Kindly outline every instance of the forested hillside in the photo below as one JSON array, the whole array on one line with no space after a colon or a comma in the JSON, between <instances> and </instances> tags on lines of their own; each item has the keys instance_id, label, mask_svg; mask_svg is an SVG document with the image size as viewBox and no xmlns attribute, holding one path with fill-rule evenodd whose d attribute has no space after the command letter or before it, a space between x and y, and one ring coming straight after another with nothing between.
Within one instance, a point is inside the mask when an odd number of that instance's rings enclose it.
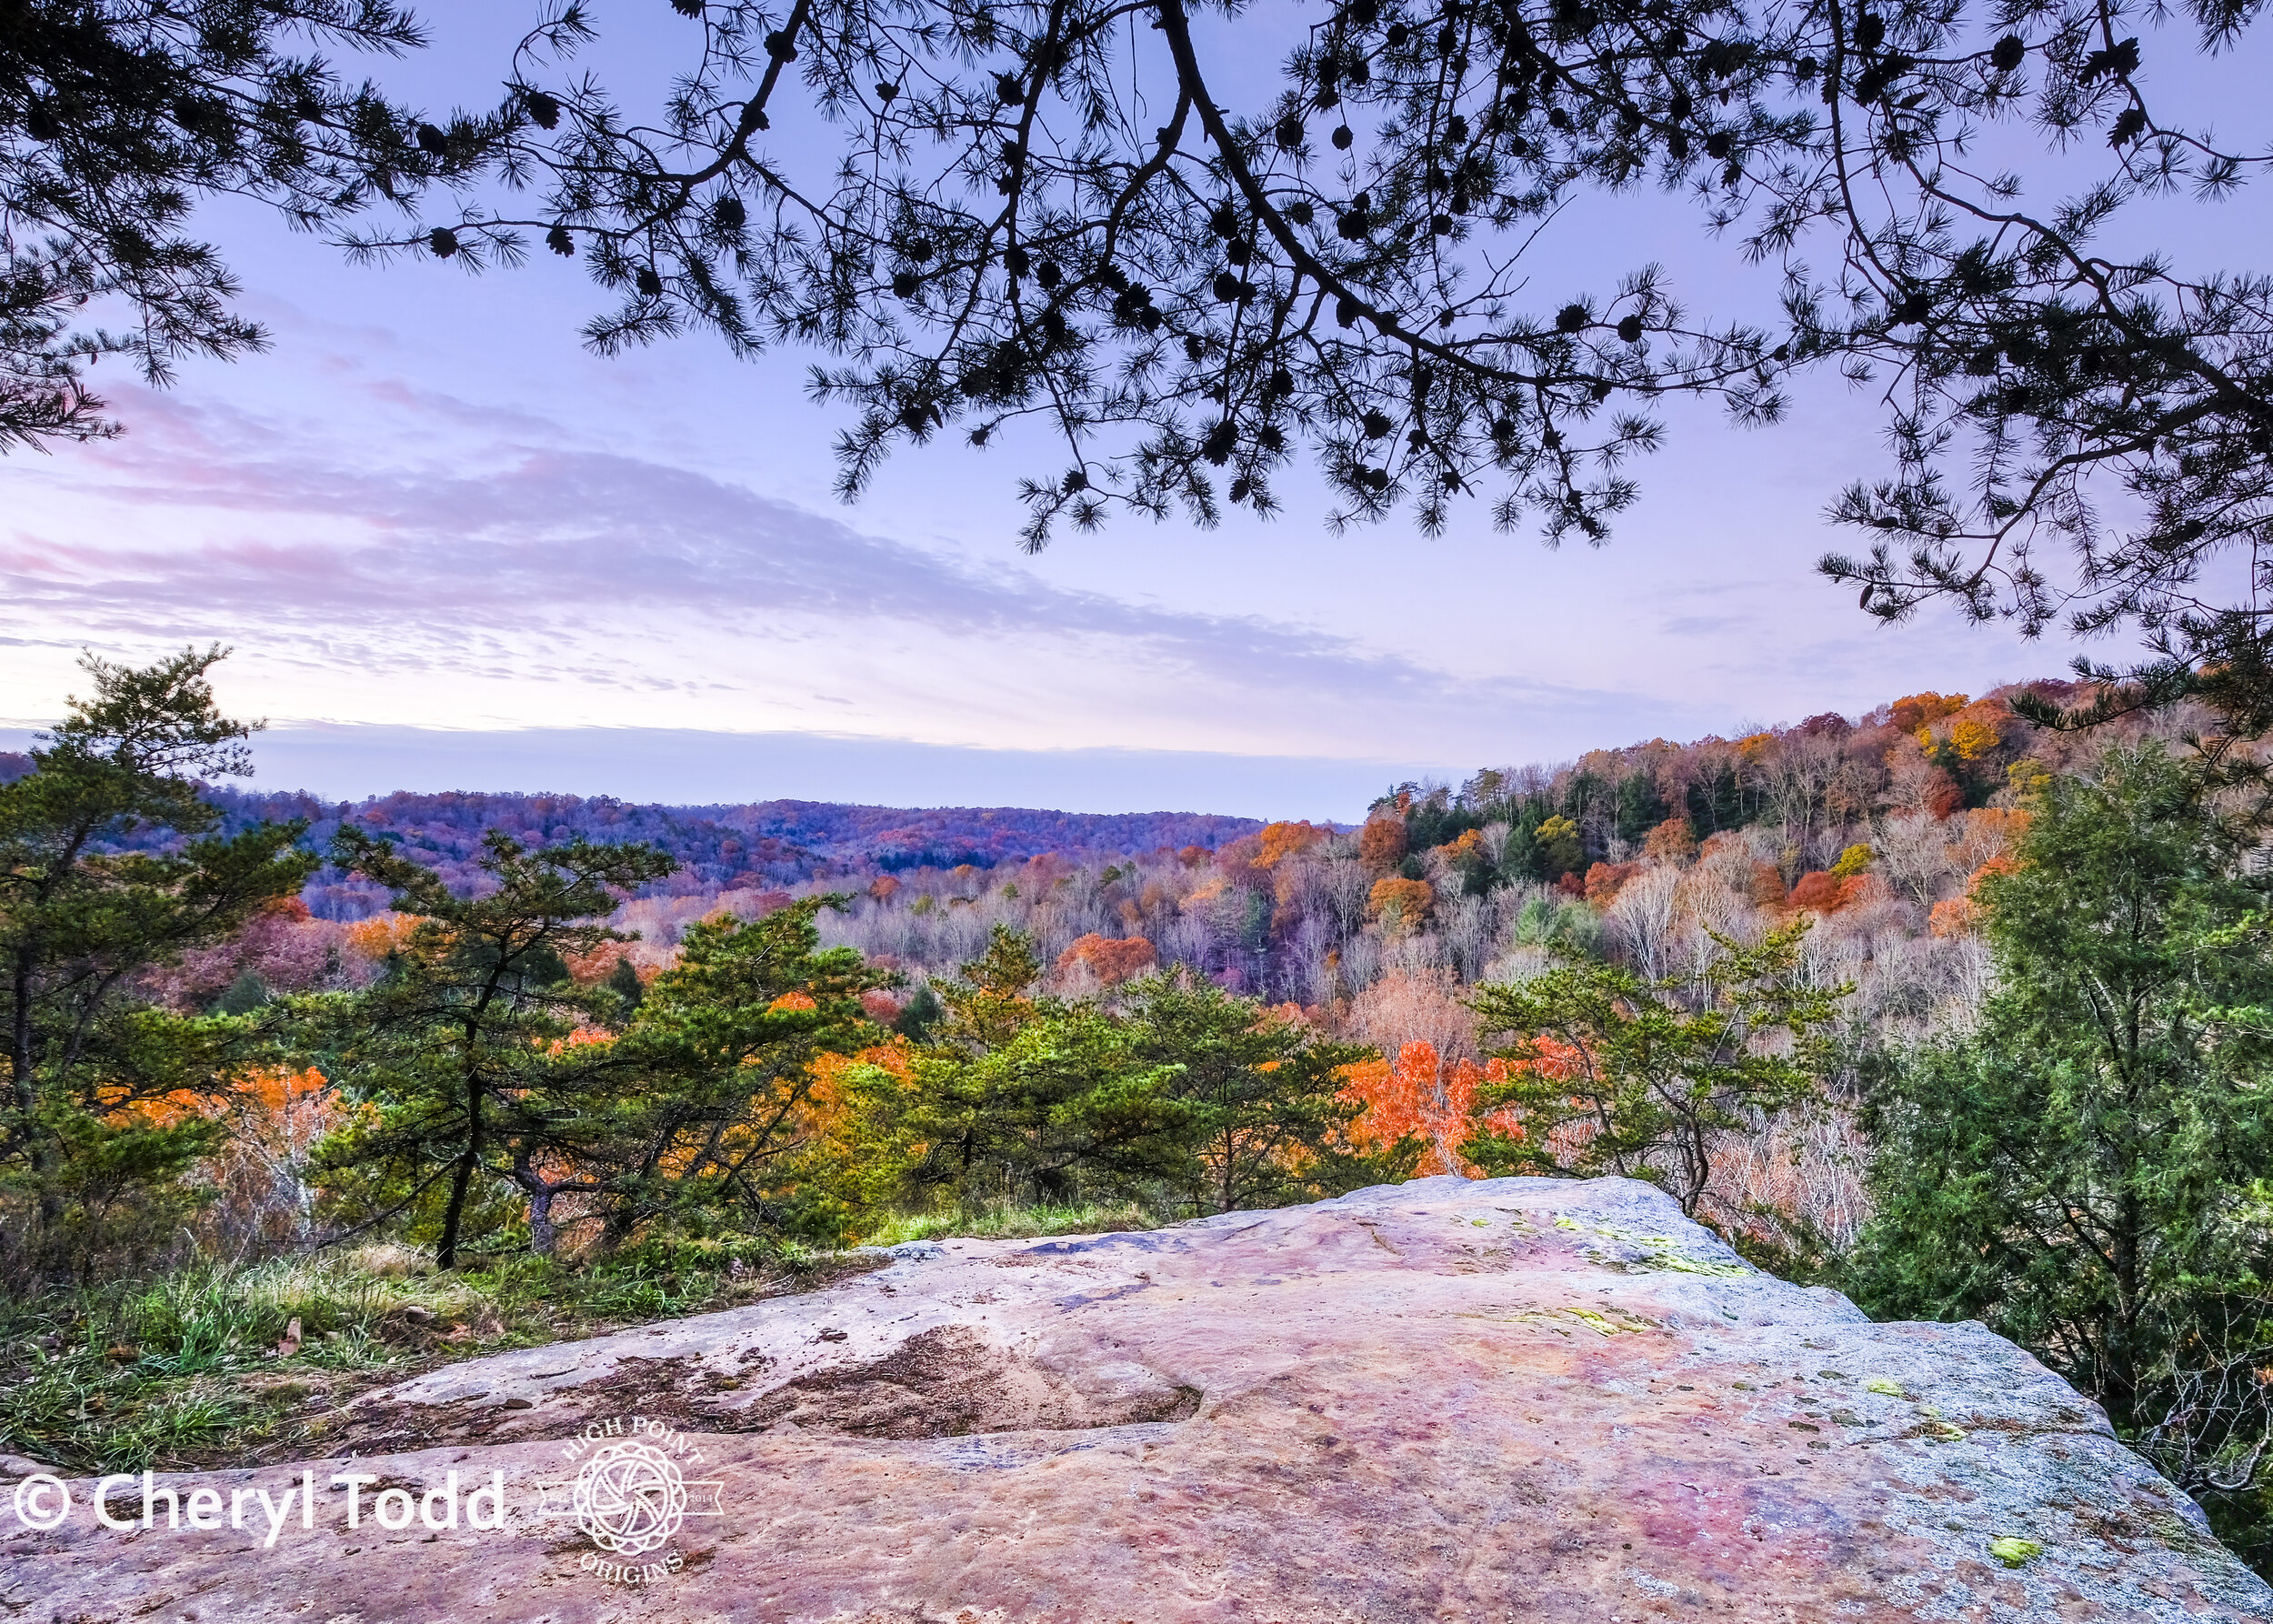
<instances>
[{"instance_id":1,"label":"forested hillside","mask_svg":"<svg viewBox=\"0 0 2273 1624\"><path fill-rule=\"evenodd\" d=\"M1965 1024L1991 979L1971 892L1978 877L2008 867L2018 805L2034 785L2104 750L2123 728L2082 737L2040 731L2014 713L2011 687L1987 695L1910 694L1855 718L1828 713L1741 737L1605 748L1563 765L1487 767L1461 784L1392 787L1358 828L1168 814L1098 817L1003 809L915 812L780 801L740 807L676 808L544 795L396 795L346 807L295 796L208 790L230 830L287 816L307 819L310 853L328 851L341 828L386 841L462 894L475 889L485 830L538 847L572 839L653 843L680 866L630 887L608 922L636 939L602 944L568 966L584 982L631 972L648 979L676 962L687 927L711 915L756 919L805 897L839 898L815 917L823 944L852 947L899 984L867 995L870 1014L917 1038L941 1006L936 992L1006 927L1030 942L1052 991L1100 997L1152 971L1187 967L1229 992L1295 1009L1317 1031L1377 1054L1401 1122L1427 1139L1427 1167L1452 1168L1487 1060L1467 995L1478 984L1533 977L1573 951L1697 987L1727 940L1753 942L1797 919L1797 973L1807 986L1851 988L1837 1007L1840 1076L1860 1057ZM248 1008L279 995L364 984L402 937L383 887L327 863L307 879L302 909L261 915L235 938L155 972L169 1001L183 1008ZM1852 1112L1834 1108L1725 1143L1715 1198L1722 1222L1771 1235L1787 1221L1834 1248L1854 1238L1865 1212ZM2068 685L2038 682L2033 691L2063 701ZM2189 721L2166 713L2151 726L2168 734Z\"/></svg>"},{"instance_id":2,"label":"forested hillside","mask_svg":"<svg viewBox=\"0 0 2273 1624\"><path fill-rule=\"evenodd\" d=\"M2039 728L2013 708L2019 692L1908 695L1871 711L1680 744L1659 740L1385 792L1361 825L771 805L690 810L537 796L393 797L346 808L211 788L245 767L245 728L217 715L196 650L142 673L89 661L99 686L31 770L0 785L0 945L10 957L13 1104L0 1113L0 1280L105 1280L227 1258L302 1257L372 1232L509 1293L627 1270L627 1290L728 1260L986 1223L1135 1224L1304 1200L1424 1172L1615 1174L1647 1179L1762 1263L1839 1284L1875 1314L1990 1322L2078 1386L2263 1566L2273 1555L2273 938L2258 747L2214 737L2218 717L2165 705L2076 732ZM101 1362L119 1339L88 1318L68 1380L117 1388L117 1421L61 1399L30 1365L0 1397L0 1444L143 1464L180 1451L135 1440L173 1378Z\"/></svg>"},{"instance_id":3,"label":"forested hillside","mask_svg":"<svg viewBox=\"0 0 2273 1624\"><path fill-rule=\"evenodd\" d=\"M1368 837L1330 825L1281 825L1266 843L1260 820L1197 813L1075 814L1018 807L897 808L793 800L677 807L554 794L400 792L352 804L325 802L302 792L207 787L225 831L297 819L305 848L321 855L345 825L396 841L461 888L474 884L483 834L496 829L536 847L573 838L655 845L676 861L673 873L642 886L627 918L651 923L666 947L676 924L719 905L746 915L815 891L852 890L870 899L855 916L902 934L887 950L916 968L951 968L996 918L1035 927L1056 951L1083 934L1124 929L1144 936L1157 953L1252 988L1310 1002L1373 978L1369 950L1343 965L1355 926L1393 910L1399 937L1437 937L1441 961L1471 977L1512 940L1457 901L1545 885L1603 910L1638 868L1737 832L1800 905L1813 905L1857 830L1908 811L1936 820L2010 801L2009 769L2024 759L2055 772L2086 747L2029 727L2011 713L2009 687L1981 697L1916 694L1854 719L1828 713L1739 738L1647 743L1591 752L1572 764L1487 767L1460 786L1404 784L1375 803L1373 821L1401 826ZM346 923L385 910L386 892L326 863L311 877L302 897L315 918ZM1947 853L1887 851L1880 877L1921 908L1948 898ZM980 910L953 926L920 924L931 907ZM29 757L0 752L0 784L30 770ZM1388 873L1429 889L1373 895ZM1993 851L1986 821L1958 855ZM2026 685L2058 699L2070 685ZM146 830L123 844L159 840Z\"/></svg>"},{"instance_id":4,"label":"forested hillside","mask_svg":"<svg viewBox=\"0 0 2273 1624\"><path fill-rule=\"evenodd\" d=\"M1090 935L1133 942L1250 992L1327 1007L1365 992L1389 971L1432 971L1470 982L1511 959L1537 958L1554 938L1611 937L1661 968L1684 929L1803 911L1839 925L1817 934L1817 952L1903 958L1895 943L1962 937L1968 877L2002 855L2010 809L2030 781L2106 747L2108 729L2086 740L2034 729L2011 710L2012 688L1982 697L1919 693L1854 718L1828 714L1733 739L1661 740L1594 752L1566 765L1486 768L1460 786L1406 785L1387 791L1358 830L1278 823L1207 850L1194 847L1104 863L1055 852L996 868L909 868L871 886L832 932L920 972L950 970L997 921L1034 932L1054 962ZM1935 998L1907 997L1886 1012L1922 1018ZM668 933L668 909L627 913ZM2065 684L2030 685L2058 699Z\"/></svg>"},{"instance_id":5,"label":"forested hillside","mask_svg":"<svg viewBox=\"0 0 2273 1624\"><path fill-rule=\"evenodd\" d=\"M920 867L992 866L1049 852L1107 858L1164 847L1216 846L1261 827L1259 820L1217 815L1165 812L1100 815L1014 807L888 807L784 799L736 805L668 806L556 794L398 792L353 804L325 802L302 791L255 792L218 785L206 792L232 832L263 821L306 823L308 848L323 852L344 823L400 840L459 884L471 884L483 833L496 828L536 845L576 837L609 842L639 841L670 852L679 867L645 889L655 895L714 895L726 889L756 891ZM353 921L385 907L385 893L327 867L311 880L304 900L319 918ZM0 784L31 770L30 757L0 751Z\"/></svg>"},{"instance_id":6,"label":"forested hillside","mask_svg":"<svg viewBox=\"0 0 2273 1624\"><path fill-rule=\"evenodd\" d=\"M1914 1036L1978 995L1983 970L1965 898L1973 876L2003 861L2014 804L2030 783L2105 748L2110 729L2085 738L2035 729L2013 712L2014 687L1980 697L1921 692L1853 718L1828 713L1738 737L1607 747L1566 764L1486 767L1462 784L1392 787L1359 828L1187 814L1076 815L1010 808L910 810L782 800L736 807L674 807L569 796L400 793L347 807L289 793L207 789L227 831L300 818L306 850L325 853L343 826L390 841L462 892L473 887L486 830L539 847L569 839L652 844L676 860L673 872L636 886L612 921L640 938L616 952L650 974L671 959L685 925L716 911L754 918L805 895L847 898L819 917L824 940L853 947L908 979L902 999L982 952L996 925L1030 933L1056 981L1069 988L1107 987L1156 966L1187 965L1231 990L1299 1006L1395 1053L1408 1039L1427 1039L1449 1063L1474 1049L1455 996L1466 985L1546 963L1557 945L1602 947L1664 975L1717 931L1752 934L1798 913L1817 921L1806 947L1816 975L1858 985L1847 1017L1889 1036ZM305 884L306 925L266 922L245 954L184 966L183 997L212 999L247 971L270 992L302 990L323 965L342 975L339 943L385 936L386 889L326 862ZM2028 685L2053 700L2069 697L2068 684Z\"/></svg>"}]
</instances>

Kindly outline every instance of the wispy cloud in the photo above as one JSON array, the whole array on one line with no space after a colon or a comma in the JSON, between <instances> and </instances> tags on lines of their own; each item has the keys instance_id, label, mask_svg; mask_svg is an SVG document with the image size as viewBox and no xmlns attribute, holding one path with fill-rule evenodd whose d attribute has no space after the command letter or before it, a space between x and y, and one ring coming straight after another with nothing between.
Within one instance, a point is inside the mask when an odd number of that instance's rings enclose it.
<instances>
[{"instance_id":1,"label":"wispy cloud","mask_svg":"<svg viewBox=\"0 0 2273 1624\"><path fill-rule=\"evenodd\" d=\"M657 638L839 645L812 705L846 707L843 644L878 648L872 673L885 685L912 681L889 653L912 640L991 669L990 681L1017 685L1017 667L1086 663L1123 689L1151 687L1165 709L1307 707L1364 720L1342 749L1378 755L1382 725L1405 716L1408 738L1439 731L1411 720L1457 706L1472 720L1511 721L1550 705L1579 717L1624 707L1619 697L1457 677L1333 633L1252 615L1213 615L1133 603L1007 566L989 571L680 466L587 446L525 411L494 411L395 384L362 390L349 436L216 406L138 400L135 436L81 454L48 476L63 496L124 516L115 536L96 540L26 525L0 545L5 619L148 641L227 635L307 648L375 670L454 670L486 681L531 676L668 695L696 679L638 657ZM447 425L436 451L407 430ZM968 669L938 673L946 687L981 674Z\"/></svg>"}]
</instances>

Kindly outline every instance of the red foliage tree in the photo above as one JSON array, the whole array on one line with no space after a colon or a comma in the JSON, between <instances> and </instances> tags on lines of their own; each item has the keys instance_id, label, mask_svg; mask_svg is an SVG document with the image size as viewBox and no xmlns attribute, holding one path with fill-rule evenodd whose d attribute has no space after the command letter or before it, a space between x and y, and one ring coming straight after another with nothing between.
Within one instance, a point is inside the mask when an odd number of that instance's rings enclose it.
<instances>
[{"instance_id":1,"label":"red foliage tree","mask_svg":"<svg viewBox=\"0 0 2273 1624\"><path fill-rule=\"evenodd\" d=\"M1637 862L1617 863L1597 862L1588 868L1584 882L1584 899L1598 909L1607 908L1625 884L1640 872L1643 866Z\"/></svg>"},{"instance_id":2,"label":"red foliage tree","mask_svg":"<svg viewBox=\"0 0 2273 1624\"><path fill-rule=\"evenodd\" d=\"M1787 905L1796 909L1806 909L1826 914L1837 912L1846 902L1844 882L1837 877L1825 871L1813 871L1803 875L1791 889Z\"/></svg>"}]
</instances>

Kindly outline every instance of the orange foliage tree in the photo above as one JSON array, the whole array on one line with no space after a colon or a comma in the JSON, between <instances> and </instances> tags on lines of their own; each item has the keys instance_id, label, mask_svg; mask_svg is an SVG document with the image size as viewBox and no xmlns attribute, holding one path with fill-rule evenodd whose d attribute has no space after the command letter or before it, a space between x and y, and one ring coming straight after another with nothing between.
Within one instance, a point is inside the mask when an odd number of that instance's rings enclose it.
<instances>
[{"instance_id":1,"label":"orange foliage tree","mask_svg":"<svg viewBox=\"0 0 2273 1624\"><path fill-rule=\"evenodd\" d=\"M1368 913L1373 917L1384 919L1403 929L1416 928L1427 921L1435 899L1434 890L1427 881L1393 877L1376 881L1368 894Z\"/></svg>"},{"instance_id":2,"label":"orange foliage tree","mask_svg":"<svg viewBox=\"0 0 2273 1624\"><path fill-rule=\"evenodd\" d=\"M192 1182L214 1198L203 1220L236 1255L305 1243L313 1234L315 1190L309 1176L318 1144L359 1115L315 1068L269 1067L255 1068L231 1078L219 1088L178 1089L155 1098L122 1102L108 1114L113 1125L168 1128L199 1122L219 1130L212 1149L195 1167Z\"/></svg>"},{"instance_id":3,"label":"orange foliage tree","mask_svg":"<svg viewBox=\"0 0 2273 1624\"><path fill-rule=\"evenodd\" d=\"M1507 1060L1496 1058L1482 1066L1465 1058L1445 1066L1435 1045L1418 1039L1400 1045L1395 1060L1377 1058L1345 1068L1343 1097L1366 1108L1352 1128L1352 1135L1370 1149L1386 1149L1409 1138L1422 1148L1415 1176L1426 1177L1455 1172L1469 1177L1482 1176L1476 1165L1462 1156L1460 1146L1476 1130L1477 1098L1484 1086L1504 1084L1510 1074ZM1525 1130L1506 1112L1489 1112L1484 1119L1505 1134L1519 1138Z\"/></svg>"},{"instance_id":4,"label":"orange foliage tree","mask_svg":"<svg viewBox=\"0 0 2273 1624\"><path fill-rule=\"evenodd\" d=\"M1387 817L1377 817L1368 820L1360 832L1359 857L1365 867L1377 873L1383 873L1395 867L1406 855L1408 847L1408 831L1403 819Z\"/></svg>"},{"instance_id":5,"label":"orange foliage tree","mask_svg":"<svg viewBox=\"0 0 2273 1624\"><path fill-rule=\"evenodd\" d=\"M1115 987L1153 967L1157 955L1151 941L1140 935L1111 939L1095 932L1082 936L1063 951L1056 961L1056 971L1062 979L1078 967L1086 968L1101 987Z\"/></svg>"},{"instance_id":6,"label":"orange foliage tree","mask_svg":"<svg viewBox=\"0 0 2273 1624\"><path fill-rule=\"evenodd\" d=\"M1259 832L1259 848L1255 866L1267 868L1274 867L1286 858L1312 849L1325 840L1329 831L1306 821L1281 821L1268 824Z\"/></svg>"},{"instance_id":7,"label":"orange foliage tree","mask_svg":"<svg viewBox=\"0 0 2273 1624\"><path fill-rule=\"evenodd\" d=\"M1968 877L1964 895L1936 903L1930 912L1928 923L1930 933L1938 938L1973 934L1982 922L1979 889L1984 881L1995 876L2017 872L2018 864L2009 856L1999 855L1986 861Z\"/></svg>"},{"instance_id":8,"label":"orange foliage tree","mask_svg":"<svg viewBox=\"0 0 2273 1624\"><path fill-rule=\"evenodd\" d=\"M779 1200L800 1214L801 1227L809 1232L855 1237L872 1227L904 1189L909 1170L925 1148L907 1129L906 1102L916 1083L915 1050L902 1038L846 1053L825 1050L811 1058L808 1088L783 1123L779 1135L784 1147L769 1174Z\"/></svg>"},{"instance_id":9,"label":"orange foliage tree","mask_svg":"<svg viewBox=\"0 0 2273 1624\"><path fill-rule=\"evenodd\" d=\"M350 950L373 963L381 963L403 949L422 921L416 917L388 909L346 926L344 942ZM592 976L595 981L606 973L604 966Z\"/></svg>"},{"instance_id":10,"label":"orange foliage tree","mask_svg":"<svg viewBox=\"0 0 2273 1624\"><path fill-rule=\"evenodd\" d=\"M1892 725L1905 732L1914 734L1932 723L1962 710L1968 704L1968 696L1962 694L1942 695L1932 690L1898 698L1889 706L1887 715Z\"/></svg>"},{"instance_id":11,"label":"orange foliage tree","mask_svg":"<svg viewBox=\"0 0 2273 1624\"><path fill-rule=\"evenodd\" d=\"M1584 880L1584 900L1598 909L1607 909L1623 887L1641 871L1643 865L1635 862L1617 863L1596 862L1588 868Z\"/></svg>"},{"instance_id":12,"label":"orange foliage tree","mask_svg":"<svg viewBox=\"0 0 2273 1624\"><path fill-rule=\"evenodd\" d=\"M1649 859L1665 864L1684 864L1697 856L1698 841L1693 826L1687 817L1676 816L1653 827L1646 837L1644 849Z\"/></svg>"},{"instance_id":13,"label":"orange foliage tree","mask_svg":"<svg viewBox=\"0 0 2273 1624\"><path fill-rule=\"evenodd\" d=\"M1977 868L1995 858L2006 856L2018 843L2028 827L2030 813L2024 807L2005 808L1987 807L1968 811L1951 849L1954 857L1970 868Z\"/></svg>"},{"instance_id":14,"label":"orange foliage tree","mask_svg":"<svg viewBox=\"0 0 2273 1624\"><path fill-rule=\"evenodd\" d=\"M306 1241L313 1232L315 1192L310 1175L317 1145L359 1114L315 1068L274 1067L256 1069L243 1078L222 1098L230 1132L205 1171L221 1202L218 1217L236 1239L275 1248Z\"/></svg>"}]
</instances>

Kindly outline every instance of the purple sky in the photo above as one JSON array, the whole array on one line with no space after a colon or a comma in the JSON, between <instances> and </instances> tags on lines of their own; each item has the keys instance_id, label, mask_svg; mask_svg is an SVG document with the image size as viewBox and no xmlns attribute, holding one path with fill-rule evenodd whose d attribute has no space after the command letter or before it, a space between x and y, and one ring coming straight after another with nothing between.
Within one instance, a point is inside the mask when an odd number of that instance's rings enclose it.
<instances>
[{"instance_id":1,"label":"purple sky","mask_svg":"<svg viewBox=\"0 0 2273 1624\"><path fill-rule=\"evenodd\" d=\"M1479 503L1435 540L1396 525L1333 537L1317 481L1290 477L1277 521L1235 516L1214 533L1125 520L1029 559L1017 551L1014 480L1038 465L1016 441L981 455L949 444L897 454L857 507L830 495L832 414L804 399L805 352L737 364L701 336L608 362L581 352L576 329L601 301L576 269L541 254L528 269L469 279L441 262L360 270L250 209L210 212L276 351L231 366L190 363L164 396L101 378L131 430L121 441L0 462L0 730L34 727L58 714L79 648L135 659L194 640L234 645L220 687L230 708L268 717L262 781L349 796L396 787L556 788L647 799L836 798L1351 817L1387 781L1837 710L1854 712L1920 687L1968 690L2064 668L2069 649L1935 616L1886 629L1809 567L1835 536L1819 516L1842 482L1881 465L1873 402L1819 379L1786 427L1750 433L1677 410L1670 450L1638 466L1645 496L1601 551L1495 535ZM1544 301L1650 258L1664 260L1697 309L1763 295L1678 200L1606 208L1535 281ZM477 101L522 0L466 7L401 84ZM2245 201L2158 222L2228 266L2262 264L2263 210ZM664 6L606 5L602 25L666 45L680 37Z\"/></svg>"}]
</instances>

